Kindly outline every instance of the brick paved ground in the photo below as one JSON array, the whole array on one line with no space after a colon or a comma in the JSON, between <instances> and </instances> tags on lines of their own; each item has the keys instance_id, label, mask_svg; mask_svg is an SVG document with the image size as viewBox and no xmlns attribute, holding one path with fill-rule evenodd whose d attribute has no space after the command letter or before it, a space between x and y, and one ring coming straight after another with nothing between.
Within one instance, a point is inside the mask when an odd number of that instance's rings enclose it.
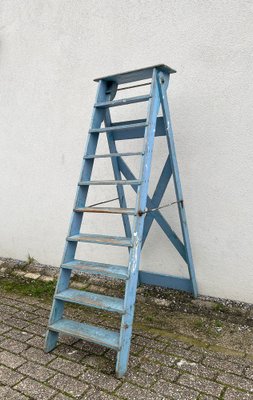
<instances>
[{"instance_id":1,"label":"brick paved ground","mask_svg":"<svg viewBox=\"0 0 253 400\"><path fill-rule=\"evenodd\" d=\"M51 354L44 354L43 349L44 336L50 304L31 297L22 297L5 292L0 295L0 399L16 400L35 399L41 400L94 399L114 400L118 399L139 400L167 399L184 400L212 400L216 399L233 400L253 400L253 355L244 351L224 351L224 347L218 347L196 339L192 342L188 336L161 330L161 326L153 326L153 329L144 329L137 325L134 335L128 373L122 381L115 378L114 373L115 353L102 347L68 338L62 338L59 346ZM75 309L70 309L69 314L77 313Z\"/></svg>"}]
</instances>

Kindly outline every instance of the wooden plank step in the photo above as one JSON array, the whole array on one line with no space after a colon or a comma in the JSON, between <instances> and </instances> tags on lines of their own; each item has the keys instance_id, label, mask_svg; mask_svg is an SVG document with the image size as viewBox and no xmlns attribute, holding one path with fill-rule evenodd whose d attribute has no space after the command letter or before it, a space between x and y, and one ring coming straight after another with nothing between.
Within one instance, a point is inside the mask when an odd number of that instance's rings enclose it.
<instances>
[{"instance_id":1,"label":"wooden plank step","mask_svg":"<svg viewBox=\"0 0 253 400\"><path fill-rule=\"evenodd\" d=\"M85 155L84 158L85 159L104 158L121 157L129 156L133 156L144 155L144 152L126 152L124 153L115 153L99 154L95 154Z\"/></svg>"},{"instance_id":2,"label":"wooden plank step","mask_svg":"<svg viewBox=\"0 0 253 400\"><path fill-rule=\"evenodd\" d=\"M73 261L66 263L62 264L61 268L65 268L69 269L83 273L94 274L106 276L111 278L118 279L126 280L129 278L128 269L128 268L124 266L108 264L95 262L91 261L73 260Z\"/></svg>"},{"instance_id":3,"label":"wooden plank step","mask_svg":"<svg viewBox=\"0 0 253 400\"><path fill-rule=\"evenodd\" d=\"M81 290L71 289L69 288L55 295L55 298L62 301L67 302L78 304L85 306L97 308L102 309L107 311L116 312L120 314L125 314L124 305L124 300L119 298L104 295L85 291Z\"/></svg>"},{"instance_id":4,"label":"wooden plank step","mask_svg":"<svg viewBox=\"0 0 253 400\"><path fill-rule=\"evenodd\" d=\"M136 214L134 208L127 208L105 207L86 207L82 208L75 208L74 210L75 212L92 213L100 213L115 214L134 215Z\"/></svg>"},{"instance_id":5,"label":"wooden plank step","mask_svg":"<svg viewBox=\"0 0 253 400\"><path fill-rule=\"evenodd\" d=\"M100 244L109 245L119 246L128 247L132 247L132 242L131 238L125 237L110 236L106 235L88 234L84 234L80 233L80 234L68 237L67 240L70 241L84 242Z\"/></svg>"},{"instance_id":6,"label":"wooden plank step","mask_svg":"<svg viewBox=\"0 0 253 400\"><path fill-rule=\"evenodd\" d=\"M145 127L149 125L148 124L147 122L142 122L138 123L135 123L123 125L123 124L116 125L104 128L100 127L101 128L90 129L89 132L92 133L107 132L123 130L128 130L137 128L141 127Z\"/></svg>"},{"instance_id":7,"label":"wooden plank step","mask_svg":"<svg viewBox=\"0 0 253 400\"><path fill-rule=\"evenodd\" d=\"M98 181L100 180L96 180L94 181L81 181L79 182L79 186L99 185L139 185L143 182L140 180L104 180Z\"/></svg>"},{"instance_id":8,"label":"wooden plank step","mask_svg":"<svg viewBox=\"0 0 253 400\"><path fill-rule=\"evenodd\" d=\"M95 105L96 108L106 108L118 106L122 106L124 105L138 103L148 101L151 97L151 95L141 95L143 96L138 96L129 98L125 98L112 101L97 103Z\"/></svg>"},{"instance_id":9,"label":"wooden plank step","mask_svg":"<svg viewBox=\"0 0 253 400\"><path fill-rule=\"evenodd\" d=\"M95 326L66 319L61 319L56 322L50 325L49 326L49 330L56 332L61 333L72 336L77 337L83 340L88 341L114 349L118 351L120 349L119 342L119 333L110 330Z\"/></svg>"}]
</instances>

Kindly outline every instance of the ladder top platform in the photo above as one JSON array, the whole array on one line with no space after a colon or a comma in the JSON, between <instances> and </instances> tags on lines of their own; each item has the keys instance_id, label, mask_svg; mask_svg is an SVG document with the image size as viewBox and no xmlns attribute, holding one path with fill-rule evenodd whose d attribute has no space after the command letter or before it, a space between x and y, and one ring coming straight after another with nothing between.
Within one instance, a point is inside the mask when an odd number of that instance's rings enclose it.
<instances>
[{"instance_id":1,"label":"ladder top platform","mask_svg":"<svg viewBox=\"0 0 253 400\"><path fill-rule=\"evenodd\" d=\"M164 72L169 74L177 72L175 70L164 64L158 64L156 65L151 66L144 68L138 69L111 75L106 76L94 79L97 82L101 80L110 81L116 82L116 83L120 84L147 79L151 78L152 76L153 69L156 68Z\"/></svg>"}]
</instances>

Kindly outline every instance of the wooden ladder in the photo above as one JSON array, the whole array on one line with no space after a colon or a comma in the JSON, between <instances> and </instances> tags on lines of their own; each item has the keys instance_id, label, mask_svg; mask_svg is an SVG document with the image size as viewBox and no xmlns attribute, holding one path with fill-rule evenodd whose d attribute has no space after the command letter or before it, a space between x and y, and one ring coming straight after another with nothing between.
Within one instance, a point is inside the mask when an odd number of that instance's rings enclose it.
<instances>
[{"instance_id":1,"label":"wooden ladder","mask_svg":"<svg viewBox=\"0 0 253 400\"><path fill-rule=\"evenodd\" d=\"M166 92L168 86L170 74L176 72L166 65L160 64L151 67L96 79L98 87L86 148L71 221L56 289L54 296L45 343L45 351L49 352L54 349L61 333L103 345L117 351L116 373L119 378L126 373L130 348L137 286L138 280L148 284L165 286L188 291L197 296L197 288L181 187ZM140 256L142 248L154 219L156 220L176 249L186 262L189 272L189 279L139 271ZM97 308L121 314L121 325L118 332L64 318L64 305L69 302ZM113 279L119 279L125 281L125 292L123 299L70 288L69 286L72 271L106 276ZM114 265L75 259L76 250L78 242L127 247L129 251L129 259L128 266ZM80 233L84 213L121 214L125 232L124 237ZM182 232L183 242L179 239L158 209L162 198L171 176L173 177ZM156 136L166 136L168 145L168 156L152 199L148 195L148 191L153 145ZM85 206L90 185L116 185L120 208L108 207ZM117 123L111 121L110 108L147 101L147 118ZM110 157L115 180L91 180L94 159ZM121 84L150 79L150 82L124 87L128 89L151 84L150 94L116 100L114 98L118 90L123 90ZM116 146L117 140L144 138L143 150L139 152L118 153ZM123 159L135 155L141 158L140 175L137 179ZM130 185L136 193L135 208L127 208L124 185ZM96 150L100 134L106 134L110 153L99 155ZM163 116L158 118L160 105ZM132 226L129 219L130 215L134 216Z\"/></svg>"}]
</instances>

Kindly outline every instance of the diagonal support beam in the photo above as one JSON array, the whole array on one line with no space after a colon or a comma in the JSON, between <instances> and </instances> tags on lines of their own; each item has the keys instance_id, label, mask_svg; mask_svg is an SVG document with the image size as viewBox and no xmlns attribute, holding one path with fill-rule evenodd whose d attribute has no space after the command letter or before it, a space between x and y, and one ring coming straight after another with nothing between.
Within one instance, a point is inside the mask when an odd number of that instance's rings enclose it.
<instances>
[{"instance_id":1,"label":"diagonal support beam","mask_svg":"<svg viewBox=\"0 0 253 400\"><path fill-rule=\"evenodd\" d=\"M151 201L153 205L153 209L159 207L161 201L166 189L172 174L171 166L170 161L170 157L168 156L164 166L160 177L154 193ZM149 232L154 219L154 214L150 212L146 214L144 224L142 247L143 247Z\"/></svg>"},{"instance_id":2,"label":"diagonal support beam","mask_svg":"<svg viewBox=\"0 0 253 400\"><path fill-rule=\"evenodd\" d=\"M124 189L122 185L117 185L117 192L119 200L120 207L123 208L127 208L127 206ZM115 180L121 181L121 175L120 171L117 157L112 157L111 160L112 166L114 173ZM125 214L122 214L122 220L126 236L127 237L131 237L131 227L130 223L129 216ZM111 153L117 153L117 151L113 132L108 132L107 135L107 139L110 152ZM105 127L110 126L111 126L111 118L110 111L106 109L105 113L104 124L105 122Z\"/></svg>"},{"instance_id":3,"label":"diagonal support beam","mask_svg":"<svg viewBox=\"0 0 253 400\"><path fill-rule=\"evenodd\" d=\"M157 222L160 226L168 238L174 246L185 261L187 262L186 254L185 252L185 248L183 244L176 234L172 229L168 223L159 211L158 210L153 212L154 217ZM134 175L121 157L119 157L119 167L125 178L130 180L135 179L136 179ZM148 195L147 200L147 207L150 208L154 208L154 206L150 197ZM138 190L133 184L132 188L136 191Z\"/></svg>"}]
</instances>

